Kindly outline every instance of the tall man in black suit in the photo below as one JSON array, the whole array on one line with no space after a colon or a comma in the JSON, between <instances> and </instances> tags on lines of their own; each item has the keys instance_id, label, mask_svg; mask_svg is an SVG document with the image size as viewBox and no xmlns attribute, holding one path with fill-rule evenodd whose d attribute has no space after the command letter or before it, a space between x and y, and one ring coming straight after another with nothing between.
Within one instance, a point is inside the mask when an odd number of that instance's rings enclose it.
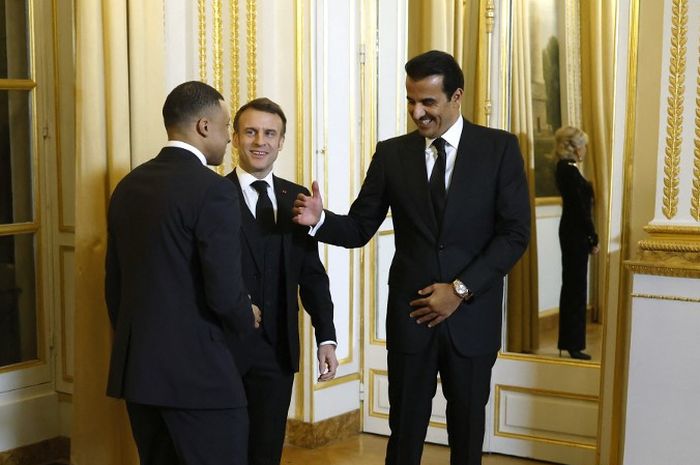
<instances>
[{"instance_id":1,"label":"tall man in black suit","mask_svg":"<svg viewBox=\"0 0 700 465\"><path fill-rule=\"evenodd\" d=\"M286 127L286 117L278 104L266 98L258 98L240 107L234 118L233 144L239 151L239 165L227 176L238 189L242 214L242 244L244 280L252 300L262 311L262 323L254 336L237 342L237 354L247 396L250 425L249 465L276 465L280 463L294 374L299 367L298 291L304 307L311 317L318 343L319 381L325 381L334 378L338 362L335 354L336 338L328 277L319 257L317 242L308 235L308 229L295 224L291 220L293 202L299 193L309 194L308 189L273 175L273 166L283 145Z\"/></svg>"},{"instance_id":2,"label":"tall man in black suit","mask_svg":"<svg viewBox=\"0 0 700 465\"><path fill-rule=\"evenodd\" d=\"M361 247L374 235L391 207L395 236L395 253L389 275L389 292L386 323L391 433L386 452L386 465L419 465L439 372L447 405L447 424L452 464L480 464L491 372L500 344L503 278L525 250L529 239L530 210L523 162L515 136L502 131L475 125L462 118L460 112L464 75L451 55L433 50L412 59L406 64L408 109L417 131L379 143L360 192L346 217L325 211L315 182L312 197L301 195L295 203L295 222L315 227L311 231L318 240L346 247Z\"/></svg>"},{"instance_id":3,"label":"tall man in black suit","mask_svg":"<svg viewBox=\"0 0 700 465\"><path fill-rule=\"evenodd\" d=\"M220 164L230 139L228 107L219 92L204 83L188 82L177 86L168 96L162 110L169 141L157 157L132 170L116 187L109 206L105 291L110 320L115 331L107 392L110 396L126 399L132 430L142 465L247 465L247 419L245 391L227 339L253 332L254 316L242 279L239 231L241 220L237 192L229 182L205 166Z\"/></svg>"}]
</instances>

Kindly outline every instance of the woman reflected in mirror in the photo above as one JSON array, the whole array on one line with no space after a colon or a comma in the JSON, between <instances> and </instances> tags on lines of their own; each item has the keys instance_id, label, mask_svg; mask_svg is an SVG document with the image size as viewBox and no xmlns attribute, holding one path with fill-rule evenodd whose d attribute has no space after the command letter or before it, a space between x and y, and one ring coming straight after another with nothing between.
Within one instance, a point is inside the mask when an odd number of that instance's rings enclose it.
<instances>
[{"instance_id":1,"label":"woman reflected in mirror","mask_svg":"<svg viewBox=\"0 0 700 465\"><path fill-rule=\"evenodd\" d=\"M562 283L559 306L559 324L558 347L560 353L566 350L572 359L590 360L591 356L583 351L586 347L586 319L588 256L598 252L598 239L592 219L593 191L592 184L583 177L581 170L581 163L585 157L588 137L582 130L571 126L558 129L555 134L555 153L558 158L555 175L556 184L562 198L562 213L559 228L559 234L562 262Z\"/></svg>"}]
</instances>

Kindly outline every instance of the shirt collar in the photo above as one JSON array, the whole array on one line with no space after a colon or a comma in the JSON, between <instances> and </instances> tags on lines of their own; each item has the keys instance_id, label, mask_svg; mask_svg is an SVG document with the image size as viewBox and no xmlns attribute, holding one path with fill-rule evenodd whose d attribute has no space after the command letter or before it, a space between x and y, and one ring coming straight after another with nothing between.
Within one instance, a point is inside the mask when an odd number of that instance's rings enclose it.
<instances>
[{"instance_id":1,"label":"shirt collar","mask_svg":"<svg viewBox=\"0 0 700 465\"><path fill-rule=\"evenodd\" d=\"M452 147L457 148L460 140L463 127L463 118L460 116L456 121L445 133L440 136ZM426 138L426 148L430 147L435 139L430 139Z\"/></svg>"},{"instance_id":2,"label":"shirt collar","mask_svg":"<svg viewBox=\"0 0 700 465\"><path fill-rule=\"evenodd\" d=\"M249 173L239 166L237 166L235 170L237 176L241 187L243 189L249 188L254 181L261 180L266 181L271 188L273 185L273 175L272 171L263 178L259 179Z\"/></svg>"},{"instance_id":3,"label":"shirt collar","mask_svg":"<svg viewBox=\"0 0 700 465\"><path fill-rule=\"evenodd\" d=\"M185 142L177 140L170 140L164 145L167 147L175 147L184 149L192 153L201 161L204 166L207 166L207 161L204 155L200 150L193 146Z\"/></svg>"}]
</instances>

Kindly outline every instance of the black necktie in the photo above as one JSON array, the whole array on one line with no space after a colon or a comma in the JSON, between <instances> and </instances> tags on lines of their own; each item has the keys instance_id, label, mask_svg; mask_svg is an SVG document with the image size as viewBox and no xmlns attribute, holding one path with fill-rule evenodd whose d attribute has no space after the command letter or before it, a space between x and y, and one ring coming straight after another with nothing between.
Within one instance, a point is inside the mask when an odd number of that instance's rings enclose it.
<instances>
[{"instance_id":1,"label":"black necktie","mask_svg":"<svg viewBox=\"0 0 700 465\"><path fill-rule=\"evenodd\" d=\"M442 224L443 215L446 197L445 182L446 158L445 146L446 142L443 138L438 138L433 141L432 145L437 149L437 157L430 177L429 184L431 200L438 225Z\"/></svg>"},{"instance_id":2,"label":"black necktie","mask_svg":"<svg viewBox=\"0 0 700 465\"><path fill-rule=\"evenodd\" d=\"M268 182L261 180L252 182L251 186L258 192L258 199L256 205L256 219L258 223L264 231L269 231L273 230L275 224L273 207L269 196L268 195Z\"/></svg>"}]
</instances>

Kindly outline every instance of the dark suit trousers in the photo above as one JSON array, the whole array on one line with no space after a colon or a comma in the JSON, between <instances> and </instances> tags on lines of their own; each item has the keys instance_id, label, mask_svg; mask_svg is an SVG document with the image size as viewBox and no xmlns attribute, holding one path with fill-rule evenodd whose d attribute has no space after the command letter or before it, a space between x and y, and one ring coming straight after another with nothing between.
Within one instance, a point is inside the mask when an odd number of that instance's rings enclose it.
<instances>
[{"instance_id":1,"label":"dark suit trousers","mask_svg":"<svg viewBox=\"0 0 700 465\"><path fill-rule=\"evenodd\" d=\"M259 328L256 333L245 340L242 351L243 355L239 363L247 398L250 429L248 448L249 465L279 465L283 447L289 406L291 399L294 374L291 369L278 361L281 357L277 355L276 351Z\"/></svg>"},{"instance_id":2,"label":"dark suit trousers","mask_svg":"<svg viewBox=\"0 0 700 465\"><path fill-rule=\"evenodd\" d=\"M558 349L563 350L582 350L586 348L586 319L587 285L589 247L584 239L578 243L571 244L562 242L562 283L559 307L559 328Z\"/></svg>"},{"instance_id":3,"label":"dark suit trousers","mask_svg":"<svg viewBox=\"0 0 700 465\"><path fill-rule=\"evenodd\" d=\"M391 433L387 448L385 465L419 465L432 408L432 400L436 392L438 371L440 375L443 393L447 401L447 423L448 439L451 450L450 465L481 465L481 460L485 423L485 407L489 397L491 372L497 353L476 357L463 357L456 352L452 344L447 326L443 323L434 328L430 343L424 351L410 354L392 350L388 350L388 368L390 411L389 421Z\"/></svg>"},{"instance_id":4,"label":"dark suit trousers","mask_svg":"<svg viewBox=\"0 0 700 465\"><path fill-rule=\"evenodd\" d=\"M247 465L248 416L245 408L221 409L198 409L194 410L167 408L127 402L127 406L133 435L138 449L141 465Z\"/></svg>"}]
</instances>

